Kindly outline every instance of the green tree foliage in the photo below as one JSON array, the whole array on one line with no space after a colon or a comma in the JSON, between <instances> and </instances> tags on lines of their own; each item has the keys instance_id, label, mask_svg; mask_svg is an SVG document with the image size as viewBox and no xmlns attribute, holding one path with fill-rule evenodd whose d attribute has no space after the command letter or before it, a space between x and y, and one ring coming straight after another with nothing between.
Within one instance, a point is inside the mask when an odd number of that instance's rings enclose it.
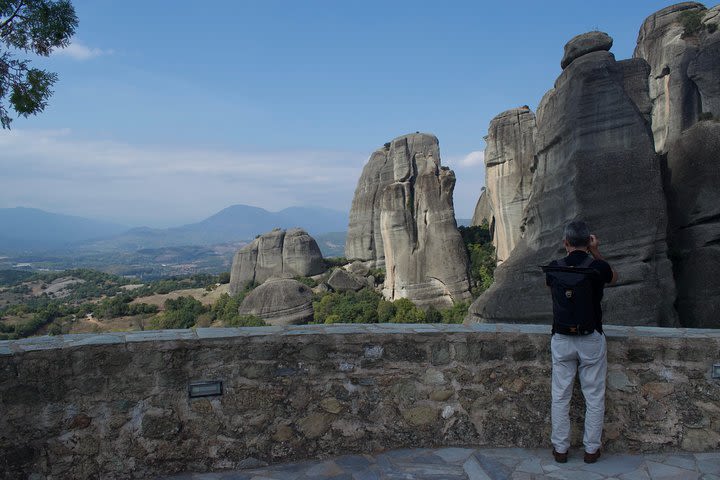
<instances>
[{"instance_id":1,"label":"green tree foliage","mask_svg":"<svg viewBox=\"0 0 720 480\"><path fill-rule=\"evenodd\" d=\"M227 284L230 282L230 278L231 276L230 272L223 272L218 275L218 283L223 284Z\"/></svg>"},{"instance_id":2,"label":"green tree foliage","mask_svg":"<svg viewBox=\"0 0 720 480\"><path fill-rule=\"evenodd\" d=\"M123 316L128 316L144 314L154 314L160 309L155 305L143 303L130 304L133 298L128 295L120 295L104 299L93 308L91 304L84 304L82 310L86 313L92 312L96 316L100 318L115 318ZM80 308L77 312L80 313Z\"/></svg>"},{"instance_id":3,"label":"green tree foliage","mask_svg":"<svg viewBox=\"0 0 720 480\"><path fill-rule=\"evenodd\" d=\"M469 303L457 303L452 307L448 309L441 311L442 323L451 324L459 324L463 323L468 311Z\"/></svg>"},{"instance_id":4,"label":"green tree foliage","mask_svg":"<svg viewBox=\"0 0 720 480\"><path fill-rule=\"evenodd\" d=\"M247 292L242 292L234 297L224 292L209 310L212 315L212 319L221 322L223 326L228 327L261 326L266 326L265 322L258 317L250 315L240 315L238 311L241 304Z\"/></svg>"},{"instance_id":5,"label":"green tree foliage","mask_svg":"<svg viewBox=\"0 0 720 480\"><path fill-rule=\"evenodd\" d=\"M311 278L307 277L302 277L298 276L293 278L295 279L293 280L299 281L298 282L307 286L310 288L314 288L318 285L317 281Z\"/></svg>"},{"instance_id":6,"label":"green tree foliage","mask_svg":"<svg viewBox=\"0 0 720 480\"><path fill-rule=\"evenodd\" d=\"M496 255L494 246L492 244L492 236L487 222L483 222L481 226L464 227L462 226L458 228L465 244L470 262L470 268L471 290L474 297L476 297L489 288L493 281L496 262Z\"/></svg>"},{"instance_id":7,"label":"green tree foliage","mask_svg":"<svg viewBox=\"0 0 720 480\"><path fill-rule=\"evenodd\" d=\"M43 327L51 323L55 320L68 314L68 310L62 306L57 304L49 304L37 310L32 316L31 319L25 322L14 325L13 327L6 326L1 330L10 335L3 335L4 338L10 339L27 337L35 334Z\"/></svg>"},{"instance_id":8,"label":"green tree foliage","mask_svg":"<svg viewBox=\"0 0 720 480\"><path fill-rule=\"evenodd\" d=\"M4 129L9 128L12 121L5 103L8 96L10 105L17 114L25 117L36 114L44 110L52 93L51 87L57 80L57 74L30 67L28 60L16 58L12 51L30 52L42 56L48 56L54 49L68 46L78 24L78 20L71 2L67 0L0 0L0 68L0 123Z\"/></svg>"},{"instance_id":9,"label":"green tree foliage","mask_svg":"<svg viewBox=\"0 0 720 480\"><path fill-rule=\"evenodd\" d=\"M0 270L0 286L11 286L16 285L20 282L24 281L33 276L33 273L27 271L19 270Z\"/></svg>"},{"instance_id":10,"label":"green tree foliage","mask_svg":"<svg viewBox=\"0 0 720 480\"><path fill-rule=\"evenodd\" d=\"M253 315L241 315L237 314L229 320L225 325L227 327L255 327L268 326L261 318Z\"/></svg>"},{"instance_id":11,"label":"green tree foliage","mask_svg":"<svg viewBox=\"0 0 720 480\"><path fill-rule=\"evenodd\" d=\"M425 323L443 323L443 318L441 312L437 310L434 306L430 305L425 312Z\"/></svg>"},{"instance_id":12,"label":"green tree foliage","mask_svg":"<svg viewBox=\"0 0 720 480\"><path fill-rule=\"evenodd\" d=\"M703 28L702 20L704 12L693 10L686 10L680 14L680 21L683 26L684 31L681 37L684 38L700 33Z\"/></svg>"},{"instance_id":13,"label":"green tree foliage","mask_svg":"<svg viewBox=\"0 0 720 480\"><path fill-rule=\"evenodd\" d=\"M326 293L317 297L313 303L315 315L314 322L327 324L336 323L462 323L467 313L468 303L461 303L443 311L431 306L424 310L414 304L411 300L404 298L399 299L393 302L384 300L381 295L371 289L366 288L356 292L342 292Z\"/></svg>"},{"instance_id":14,"label":"green tree foliage","mask_svg":"<svg viewBox=\"0 0 720 480\"><path fill-rule=\"evenodd\" d=\"M396 313L396 308L393 302L382 299L379 301L377 309L379 323L390 323L394 317Z\"/></svg>"},{"instance_id":15,"label":"green tree foliage","mask_svg":"<svg viewBox=\"0 0 720 480\"><path fill-rule=\"evenodd\" d=\"M378 293L371 289L366 288L356 292L349 291L345 292L326 293L317 300L313 302L314 312L314 319L316 323L378 323L378 304L382 298Z\"/></svg>"},{"instance_id":16,"label":"green tree foliage","mask_svg":"<svg viewBox=\"0 0 720 480\"><path fill-rule=\"evenodd\" d=\"M208 309L199 301L190 296L182 296L175 299L167 299L164 304L165 312L154 318L152 322L152 327L163 329L182 329L194 326L199 316L207 312Z\"/></svg>"},{"instance_id":17,"label":"green tree foliage","mask_svg":"<svg viewBox=\"0 0 720 480\"><path fill-rule=\"evenodd\" d=\"M394 302L396 311L395 315L391 321L394 323L425 323L425 314L423 310L418 307L410 300L402 297Z\"/></svg>"}]
</instances>

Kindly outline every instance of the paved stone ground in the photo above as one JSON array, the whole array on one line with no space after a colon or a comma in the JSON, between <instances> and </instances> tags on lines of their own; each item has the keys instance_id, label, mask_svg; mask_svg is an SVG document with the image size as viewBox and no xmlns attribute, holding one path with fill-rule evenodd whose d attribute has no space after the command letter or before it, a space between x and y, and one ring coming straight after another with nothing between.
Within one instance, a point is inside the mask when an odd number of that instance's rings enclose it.
<instances>
[{"instance_id":1,"label":"paved stone ground","mask_svg":"<svg viewBox=\"0 0 720 480\"><path fill-rule=\"evenodd\" d=\"M547 479L584 480L720 480L720 452L691 454L685 453L633 455L604 454L596 464L585 464L582 459L582 451L571 450L569 461L565 464L555 463L549 450L511 448L491 449L442 448L438 449L408 449L391 451L375 455L347 455L324 460L294 463L229 472L185 474L162 478L169 480L400 480L498 480L504 479L523 480Z\"/></svg>"}]
</instances>

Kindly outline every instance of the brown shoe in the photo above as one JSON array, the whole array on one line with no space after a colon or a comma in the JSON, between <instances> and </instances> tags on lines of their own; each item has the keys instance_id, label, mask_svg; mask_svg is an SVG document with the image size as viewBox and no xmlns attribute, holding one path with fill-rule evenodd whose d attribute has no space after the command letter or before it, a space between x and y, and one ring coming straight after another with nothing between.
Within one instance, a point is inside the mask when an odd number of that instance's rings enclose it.
<instances>
[{"instance_id":1,"label":"brown shoe","mask_svg":"<svg viewBox=\"0 0 720 480\"><path fill-rule=\"evenodd\" d=\"M557 452L553 447L553 449L552 453L554 458L557 463L566 463L568 459L568 452L562 453Z\"/></svg>"},{"instance_id":2,"label":"brown shoe","mask_svg":"<svg viewBox=\"0 0 720 480\"><path fill-rule=\"evenodd\" d=\"M584 457L584 462L589 464L594 463L600 458L601 454L600 450L598 449L595 453L591 453L585 452Z\"/></svg>"}]
</instances>

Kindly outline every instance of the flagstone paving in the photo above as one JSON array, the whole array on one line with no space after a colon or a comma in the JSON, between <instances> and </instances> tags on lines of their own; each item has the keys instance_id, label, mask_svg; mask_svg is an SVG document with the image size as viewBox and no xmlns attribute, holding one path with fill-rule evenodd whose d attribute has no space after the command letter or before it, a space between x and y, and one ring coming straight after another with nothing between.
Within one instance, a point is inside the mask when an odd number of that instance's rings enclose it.
<instances>
[{"instance_id":1,"label":"flagstone paving","mask_svg":"<svg viewBox=\"0 0 720 480\"><path fill-rule=\"evenodd\" d=\"M373 455L346 455L323 460L299 462L234 471L207 473L187 473L163 478L170 480L527 480L545 479L558 480L720 480L720 452L704 453L674 453L638 455L604 454L596 464L585 464L582 459L582 451L571 450L567 464L555 463L549 450L509 448L483 449L455 448L436 449L408 449L396 450Z\"/></svg>"}]
</instances>

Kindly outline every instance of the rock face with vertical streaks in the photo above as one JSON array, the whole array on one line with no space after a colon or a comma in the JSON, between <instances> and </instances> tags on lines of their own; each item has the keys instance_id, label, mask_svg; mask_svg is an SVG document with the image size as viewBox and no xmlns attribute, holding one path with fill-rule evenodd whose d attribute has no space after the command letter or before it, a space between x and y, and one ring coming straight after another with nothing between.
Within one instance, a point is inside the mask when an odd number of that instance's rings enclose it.
<instances>
[{"instance_id":1,"label":"rock face with vertical streaks","mask_svg":"<svg viewBox=\"0 0 720 480\"><path fill-rule=\"evenodd\" d=\"M714 113L720 115L719 105L708 102L707 97L718 99L717 92L720 88L717 84L718 61L717 50L720 33L707 34L705 29L694 34L687 34L684 23L693 16L704 17L707 10L703 4L695 2L684 2L664 8L648 17L641 26L634 55L635 58L642 58L650 65L649 86L649 94L652 104L652 128L657 153L666 153L670 143L679 137L680 133L694 124L702 111L702 98L706 96L705 105L715 109ZM691 74L699 80L698 84L690 78Z\"/></svg>"},{"instance_id":2,"label":"rock face with vertical streaks","mask_svg":"<svg viewBox=\"0 0 720 480\"><path fill-rule=\"evenodd\" d=\"M438 141L435 136L426 134L412 134L393 139L387 153L388 162L392 167L392 182L383 189L380 204L380 229L383 241L386 275L383 294L388 299L408 298L418 304L449 308L455 302L470 300L467 253L456 224L452 196L455 184L455 174L446 167L441 166Z\"/></svg>"},{"instance_id":3,"label":"rock face with vertical streaks","mask_svg":"<svg viewBox=\"0 0 720 480\"><path fill-rule=\"evenodd\" d=\"M523 214L530 195L535 159L536 120L534 113L527 106L502 112L491 121L486 139L485 161L486 169L486 192L489 202L493 207L493 242L495 246L498 263L506 261L520 237Z\"/></svg>"},{"instance_id":4,"label":"rock face with vertical streaks","mask_svg":"<svg viewBox=\"0 0 720 480\"><path fill-rule=\"evenodd\" d=\"M471 222L472 226L478 226L486 222L491 229L493 228L493 211L488 192L486 187L484 187L477 202Z\"/></svg>"},{"instance_id":5,"label":"rock face with vertical streaks","mask_svg":"<svg viewBox=\"0 0 720 480\"><path fill-rule=\"evenodd\" d=\"M652 127L657 151L665 156L665 182L668 199L670 244L678 295L676 303L681 325L689 327L720 327L720 278L714 274L720 267L720 136L720 5L707 10L701 3L685 2L662 9L646 18L639 33L635 56L646 60L650 66L649 78L652 107Z\"/></svg>"},{"instance_id":6,"label":"rock face with vertical streaks","mask_svg":"<svg viewBox=\"0 0 720 480\"><path fill-rule=\"evenodd\" d=\"M373 153L364 168L355 191L350 214L350 221L346 238L345 255L347 259L365 261L371 266L383 267L385 263L383 241L380 226L380 206L383 190L393 181L393 172L392 163L389 159L390 142Z\"/></svg>"},{"instance_id":7,"label":"rock face with vertical streaks","mask_svg":"<svg viewBox=\"0 0 720 480\"><path fill-rule=\"evenodd\" d=\"M511 255L495 271L495 283L470 308L468 319L477 321L550 323L552 304L539 266L563 255L561 244L564 225L573 220L583 218L602 242L601 250L620 275L620 283L606 290L604 305L604 322L614 324L676 326L678 320L672 304L675 296L671 264L667 257L666 229L667 218L659 158L655 152L648 116L647 84L641 72L648 70L641 61L617 62L611 53L601 49L574 58L566 67L551 90L543 98L537 110L537 133L535 141L536 167L522 225L523 232Z\"/></svg>"},{"instance_id":8,"label":"rock face with vertical streaks","mask_svg":"<svg viewBox=\"0 0 720 480\"><path fill-rule=\"evenodd\" d=\"M440 164L438 139L433 135L417 133L398 137L373 153L364 169L358 184L353 201L346 245L346 256L351 259L362 260L373 266L386 266L386 275L383 293L389 299L408 298L421 305L449 306L458 301L470 299L467 255L455 221L452 196L455 183L454 173Z\"/></svg>"},{"instance_id":9,"label":"rock face with vertical streaks","mask_svg":"<svg viewBox=\"0 0 720 480\"><path fill-rule=\"evenodd\" d=\"M301 229L296 228L287 230L275 229L258 237L251 243L239 250L235 255L233 262L229 289L231 294L235 294L241 291L250 282L261 283L271 277L282 277L309 276L322 273L325 269L322 255L316 242L308 233Z\"/></svg>"}]
</instances>

